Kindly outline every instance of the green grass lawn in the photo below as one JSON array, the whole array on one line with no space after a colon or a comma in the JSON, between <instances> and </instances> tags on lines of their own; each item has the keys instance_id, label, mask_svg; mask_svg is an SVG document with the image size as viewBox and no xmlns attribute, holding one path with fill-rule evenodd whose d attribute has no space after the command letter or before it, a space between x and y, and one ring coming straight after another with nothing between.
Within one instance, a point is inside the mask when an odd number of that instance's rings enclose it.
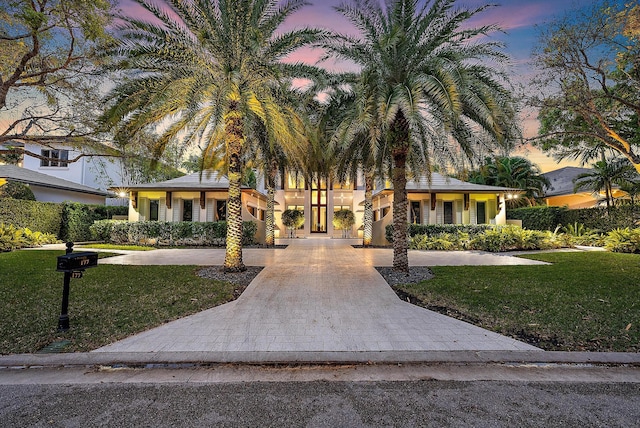
<instances>
[{"instance_id":1,"label":"green grass lawn","mask_svg":"<svg viewBox=\"0 0 640 428\"><path fill-rule=\"evenodd\" d=\"M31 250L0 253L0 342L0 354L35 352L54 342L65 340L72 342L63 351L87 351L161 324L232 300L236 287L229 283L200 278L194 274L198 268L194 266L131 266L101 265L87 270L82 279L71 279L69 304L70 330L64 333L57 333L57 323L60 313L64 273L56 272L56 257L64 251Z\"/></svg>"},{"instance_id":2,"label":"green grass lawn","mask_svg":"<svg viewBox=\"0 0 640 428\"><path fill-rule=\"evenodd\" d=\"M560 252L522 256L527 258L553 263L546 266L489 266L433 267L435 278L418 284L401 286L401 290L418 298L427 306L446 308L449 312L482 327L523 340L547 350L590 351L615 351L638 352L640 348L640 255L597 252L564 253Z\"/></svg>"}]
</instances>

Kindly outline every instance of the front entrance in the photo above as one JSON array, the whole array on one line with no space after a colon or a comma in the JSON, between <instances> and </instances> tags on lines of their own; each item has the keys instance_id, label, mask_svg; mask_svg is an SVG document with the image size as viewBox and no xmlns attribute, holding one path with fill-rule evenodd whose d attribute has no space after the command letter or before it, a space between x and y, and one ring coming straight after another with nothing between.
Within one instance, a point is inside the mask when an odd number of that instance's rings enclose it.
<instances>
[{"instance_id":1,"label":"front entrance","mask_svg":"<svg viewBox=\"0 0 640 428\"><path fill-rule=\"evenodd\" d=\"M327 233L327 187L326 180L312 180L311 199L311 233Z\"/></svg>"}]
</instances>

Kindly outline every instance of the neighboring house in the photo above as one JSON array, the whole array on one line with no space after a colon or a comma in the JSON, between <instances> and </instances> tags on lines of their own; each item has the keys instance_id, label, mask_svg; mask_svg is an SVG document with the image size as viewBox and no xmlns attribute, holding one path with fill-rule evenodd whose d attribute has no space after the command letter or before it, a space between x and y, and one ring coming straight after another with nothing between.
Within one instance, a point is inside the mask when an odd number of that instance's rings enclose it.
<instances>
[{"instance_id":1,"label":"neighboring house","mask_svg":"<svg viewBox=\"0 0 640 428\"><path fill-rule=\"evenodd\" d=\"M57 203L67 201L78 202L90 204L105 204L106 197L110 195L108 192L49 175L13 165L0 165L0 186L9 181L19 182L28 185L33 193L37 201Z\"/></svg>"},{"instance_id":2,"label":"neighboring house","mask_svg":"<svg viewBox=\"0 0 640 428\"><path fill-rule=\"evenodd\" d=\"M227 205L229 182L225 176L216 172L209 174L205 172L191 174L170 180L160 182L132 185L127 188L129 195L129 221L189 221L202 222L221 221L227 219ZM265 227L264 222L267 198L262 192L248 187L242 186L242 216L245 221L256 221L258 228L256 238L258 242L264 242L265 236Z\"/></svg>"},{"instance_id":3,"label":"neighboring house","mask_svg":"<svg viewBox=\"0 0 640 428\"><path fill-rule=\"evenodd\" d=\"M69 162L82 154L79 150L65 143L53 143L46 147L32 143L20 144L24 147L25 153L34 153L49 159L40 159L26 154L22 160L21 166L26 169L34 171L102 191L104 194L109 187L116 187L122 185L120 158L105 156L83 156L73 162ZM120 205L127 200L107 198L100 203L114 205ZM113 150L105 147L104 153ZM91 150L97 154L97 150Z\"/></svg>"},{"instance_id":4,"label":"neighboring house","mask_svg":"<svg viewBox=\"0 0 640 428\"><path fill-rule=\"evenodd\" d=\"M574 180L581 174L586 173L590 173L594 170L588 168L572 167L565 167L542 174L549 180L550 185L545 192L545 201L548 206L565 206L570 209L591 208L600 205L605 198L604 192L600 193L596 193L584 190L578 192L574 192L575 185ZM626 194L618 189L614 188L612 197L617 198Z\"/></svg>"}]
</instances>

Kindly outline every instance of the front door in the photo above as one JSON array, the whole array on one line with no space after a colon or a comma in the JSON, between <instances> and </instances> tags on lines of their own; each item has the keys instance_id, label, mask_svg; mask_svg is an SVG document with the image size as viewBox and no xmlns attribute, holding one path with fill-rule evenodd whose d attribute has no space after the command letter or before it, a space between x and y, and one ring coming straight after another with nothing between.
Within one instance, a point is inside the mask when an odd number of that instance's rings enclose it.
<instances>
[{"instance_id":1,"label":"front door","mask_svg":"<svg viewBox=\"0 0 640 428\"><path fill-rule=\"evenodd\" d=\"M326 180L313 180L311 194L311 233L327 233L327 189Z\"/></svg>"}]
</instances>

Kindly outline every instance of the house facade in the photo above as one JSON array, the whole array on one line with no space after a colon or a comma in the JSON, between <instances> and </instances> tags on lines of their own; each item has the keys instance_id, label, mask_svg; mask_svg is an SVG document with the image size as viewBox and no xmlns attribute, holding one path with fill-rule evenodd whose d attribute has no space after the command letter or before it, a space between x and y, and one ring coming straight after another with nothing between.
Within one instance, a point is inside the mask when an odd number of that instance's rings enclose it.
<instances>
[{"instance_id":1,"label":"house facade","mask_svg":"<svg viewBox=\"0 0 640 428\"><path fill-rule=\"evenodd\" d=\"M223 221L227 219L227 205L229 182L225 176L216 172L203 172L186 175L175 179L159 182L134 185L127 188L129 199L129 221L185 221L204 222ZM244 221L254 221L257 225L256 241L265 242L265 214L267 198L263 192L244 186L242 190L242 216Z\"/></svg>"},{"instance_id":2,"label":"house facade","mask_svg":"<svg viewBox=\"0 0 640 428\"><path fill-rule=\"evenodd\" d=\"M472 184L433 173L430 180L425 179L409 181L407 185L409 204L407 219L410 223L430 224L507 224L505 199L510 195L517 193L518 189ZM164 221L217 221L226 219L226 207L229 183L226 177L216 172L206 173L196 173L163 182L136 185L128 189L130 197L129 221L153 220ZM334 212L344 209L352 211L355 215L355 224L347 235L351 237L361 237L364 218L364 184L359 180L345 184L328 182L321 180L306 182L301 176L285 175L278 185L275 194L276 207L275 211L276 237L286 237L286 229L282 222L282 213L286 210L299 210L305 213L305 224L295 232L297 237L343 237L343 232L334 229L332 222ZM373 239L374 245L388 245L385 236L385 227L392 223L393 189L388 185L382 185L374 192L373 201L374 216ZM265 229L266 191L259 185L258 190L246 187L242 189L243 220L256 222L258 226L257 240L264 243Z\"/></svg>"},{"instance_id":3,"label":"house facade","mask_svg":"<svg viewBox=\"0 0 640 428\"><path fill-rule=\"evenodd\" d=\"M547 206L565 206L570 209L591 208L601 205L606 197L604 192L574 191L575 184L574 180L581 174L594 172L592 169L575 167L565 167L542 174L549 180L550 186L546 189L544 198ZM614 185L613 191L612 195L614 199L623 198L628 195Z\"/></svg>"}]
</instances>

